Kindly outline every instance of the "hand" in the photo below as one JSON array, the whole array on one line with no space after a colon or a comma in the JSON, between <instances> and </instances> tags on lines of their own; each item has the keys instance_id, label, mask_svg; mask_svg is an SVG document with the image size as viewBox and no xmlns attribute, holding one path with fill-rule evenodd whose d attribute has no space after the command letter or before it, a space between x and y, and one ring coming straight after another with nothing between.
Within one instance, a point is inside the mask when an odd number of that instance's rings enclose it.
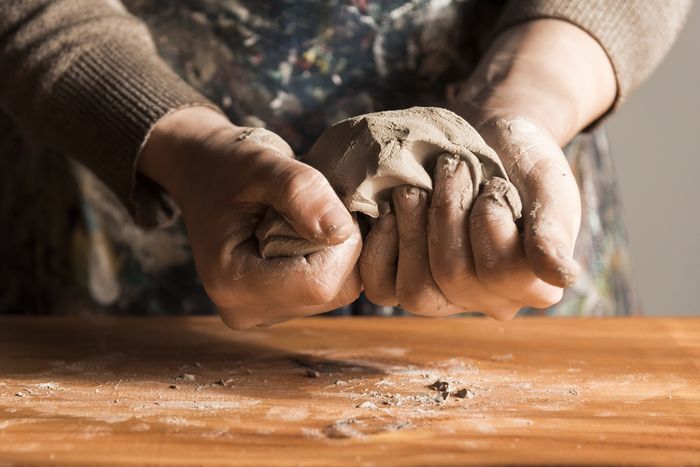
<instances>
[{"instance_id":1,"label":"hand","mask_svg":"<svg viewBox=\"0 0 700 467\"><path fill-rule=\"evenodd\" d=\"M332 309L353 302L360 293L361 285L357 263L362 244L359 228L323 176L316 170L294 159L293 151L280 137L266 130L235 127L220 113L201 107L180 110L162 119L153 130L138 162L139 170L160 184L170 193L181 209L198 272L208 294L218 308L225 323L235 329L268 324ZM286 218L298 233L309 239L327 242L329 248L307 256L266 259L260 257L254 231L270 206Z\"/></svg>"},{"instance_id":2,"label":"hand","mask_svg":"<svg viewBox=\"0 0 700 467\"><path fill-rule=\"evenodd\" d=\"M573 284L580 269L572 257L580 224L581 206L578 188L560 146L611 107L616 89L611 65L597 42L577 27L558 20L537 20L508 30L499 37L468 81L452 89L448 96L451 108L471 123L499 156L511 181L517 188L523 203L521 228L515 223L499 182L485 185L472 205L466 204L460 194L472 188L467 165L455 158L442 156L435 166L433 195L411 187L399 187L392 193L395 213L379 217L366 239L360 262L365 292L370 300L383 305L397 305L418 314L443 315L464 311L480 311L498 319L510 319L522 307L546 308L560 301L564 288Z\"/></svg>"}]
</instances>

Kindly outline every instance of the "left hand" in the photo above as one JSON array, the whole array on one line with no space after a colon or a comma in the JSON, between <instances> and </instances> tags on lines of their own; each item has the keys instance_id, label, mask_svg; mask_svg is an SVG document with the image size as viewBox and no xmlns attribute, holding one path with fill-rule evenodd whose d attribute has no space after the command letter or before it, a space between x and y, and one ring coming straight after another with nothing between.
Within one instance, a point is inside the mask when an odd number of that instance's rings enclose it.
<instances>
[{"instance_id":1,"label":"left hand","mask_svg":"<svg viewBox=\"0 0 700 467\"><path fill-rule=\"evenodd\" d=\"M360 261L360 270L366 294L371 301L383 305L401 305L404 309L419 314L437 316L466 311L480 311L498 319L510 319L521 307L545 308L559 302L564 288L573 284L580 269L572 257L580 224L581 204L577 184L560 147L612 106L616 88L611 65L597 42L577 27L558 20L537 20L508 30L498 38L472 77L449 95L451 108L471 123L499 156L511 181L518 190L523 202L522 229L518 228L497 184L482 186L480 194L472 205L466 205L461 196L471 182L466 163L454 158L442 157L435 166L433 194L411 187L398 187L393 192L394 213L378 218L366 239Z\"/></svg>"},{"instance_id":2,"label":"left hand","mask_svg":"<svg viewBox=\"0 0 700 467\"><path fill-rule=\"evenodd\" d=\"M360 295L361 285L357 263L362 243L360 229L323 175L315 169L295 159L293 151L283 139L268 130L238 127L219 113L204 107L187 107L168 114L155 125L138 162L139 170L166 189L181 209L196 267L206 292L217 307L223 321L231 328L238 329L260 326L327 311L351 303ZM263 217L271 208L281 214L303 238L325 245L325 249L306 256L261 258L255 231Z\"/></svg>"}]
</instances>

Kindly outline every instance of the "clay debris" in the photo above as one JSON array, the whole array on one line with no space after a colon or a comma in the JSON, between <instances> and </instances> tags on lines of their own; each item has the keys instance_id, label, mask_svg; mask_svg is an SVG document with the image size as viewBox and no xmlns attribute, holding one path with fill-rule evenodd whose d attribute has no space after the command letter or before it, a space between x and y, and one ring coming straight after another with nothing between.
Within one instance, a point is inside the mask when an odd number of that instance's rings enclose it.
<instances>
[{"instance_id":1,"label":"clay debris","mask_svg":"<svg viewBox=\"0 0 700 467\"><path fill-rule=\"evenodd\" d=\"M428 388L439 392L441 397L443 401L447 401L450 396L463 399L472 399L476 394L471 390L467 388L461 388L457 390L452 390L451 386L449 382L438 379L433 383L428 386Z\"/></svg>"}]
</instances>

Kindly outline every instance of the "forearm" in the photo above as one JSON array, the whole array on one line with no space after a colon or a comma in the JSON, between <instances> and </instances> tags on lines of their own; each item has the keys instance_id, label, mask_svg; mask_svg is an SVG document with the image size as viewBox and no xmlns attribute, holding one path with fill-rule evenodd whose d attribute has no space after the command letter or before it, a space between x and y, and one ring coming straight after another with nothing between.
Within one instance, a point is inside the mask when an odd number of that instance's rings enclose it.
<instances>
[{"instance_id":1,"label":"forearm","mask_svg":"<svg viewBox=\"0 0 700 467\"><path fill-rule=\"evenodd\" d=\"M99 175L122 200L137 220L146 225L156 224L161 218L163 205L156 190L146 183L136 184L137 175L134 168L140 149L153 125L162 117L174 109L190 105L207 105L207 100L182 81L158 56L145 25L129 14L117 2L104 0L23 0L18 2L0 2L0 104L25 131L39 141L78 159Z\"/></svg>"},{"instance_id":2,"label":"forearm","mask_svg":"<svg viewBox=\"0 0 700 467\"><path fill-rule=\"evenodd\" d=\"M488 119L492 116L508 114L524 116L548 131L562 145L603 114L613 105L616 94L616 83L612 66L606 54L597 41L580 28L564 21L544 19L527 22L504 30L493 42L474 73L453 97L453 104L467 114L468 118ZM471 122L477 126L482 122Z\"/></svg>"},{"instance_id":3,"label":"forearm","mask_svg":"<svg viewBox=\"0 0 700 467\"><path fill-rule=\"evenodd\" d=\"M683 25L693 0L509 0L495 29L496 34L517 24L547 18L573 24L585 31L599 43L608 56L613 67L618 87L615 106L624 101L654 70L671 47Z\"/></svg>"},{"instance_id":4,"label":"forearm","mask_svg":"<svg viewBox=\"0 0 700 467\"><path fill-rule=\"evenodd\" d=\"M182 209L186 196L186 179L192 177L192 171L200 170L203 165L206 151L202 151L202 147L212 143L213 138L224 137L233 140L244 129L233 124L222 114L206 107L194 106L175 111L161 119L155 124L147 139L137 163L137 170L167 190Z\"/></svg>"}]
</instances>

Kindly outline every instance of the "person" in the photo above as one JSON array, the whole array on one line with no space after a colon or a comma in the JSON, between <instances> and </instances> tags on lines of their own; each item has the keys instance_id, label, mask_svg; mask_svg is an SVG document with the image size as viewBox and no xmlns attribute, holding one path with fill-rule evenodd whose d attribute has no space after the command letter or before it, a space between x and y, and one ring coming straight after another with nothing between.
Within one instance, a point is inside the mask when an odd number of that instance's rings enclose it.
<instances>
[{"instance_id":1,"label":"person","mask_svg":"<svg viewBox=\"0 0 700 467\"><path fill-rule=\"evenodd\" d=\"M216 308L231 328L263 325L338 308L355 313L395 313L398 308L426 316L478 311L502 320L524 308L531 313L604 315L633 313L637 309L629 280L626 246L611 162L601 124L654 69L673 43L691 4L690 0L622 1L342 0L277 2L255 0L207 1L25 0L0 4L0 143L2 147L2 312L27 312L200 313ZM514 224L497 193L480 197L469 207L459 198L468 177L461 163L448 171L435 167L433 193L406 186L394 190L394 211L376 220L365 239L323 175L298 159L329 124L356 114L415 105L447 106L470 122L499 156L523 201L523 219ZM268 206L278 210L301 235L327 242L328 249L305 258L259 258L253 233ZM240 138L246 128L263 126L269 130L263 138ZM363 290L366 298L352 304Z\"/></svg>"}]
</instances>

